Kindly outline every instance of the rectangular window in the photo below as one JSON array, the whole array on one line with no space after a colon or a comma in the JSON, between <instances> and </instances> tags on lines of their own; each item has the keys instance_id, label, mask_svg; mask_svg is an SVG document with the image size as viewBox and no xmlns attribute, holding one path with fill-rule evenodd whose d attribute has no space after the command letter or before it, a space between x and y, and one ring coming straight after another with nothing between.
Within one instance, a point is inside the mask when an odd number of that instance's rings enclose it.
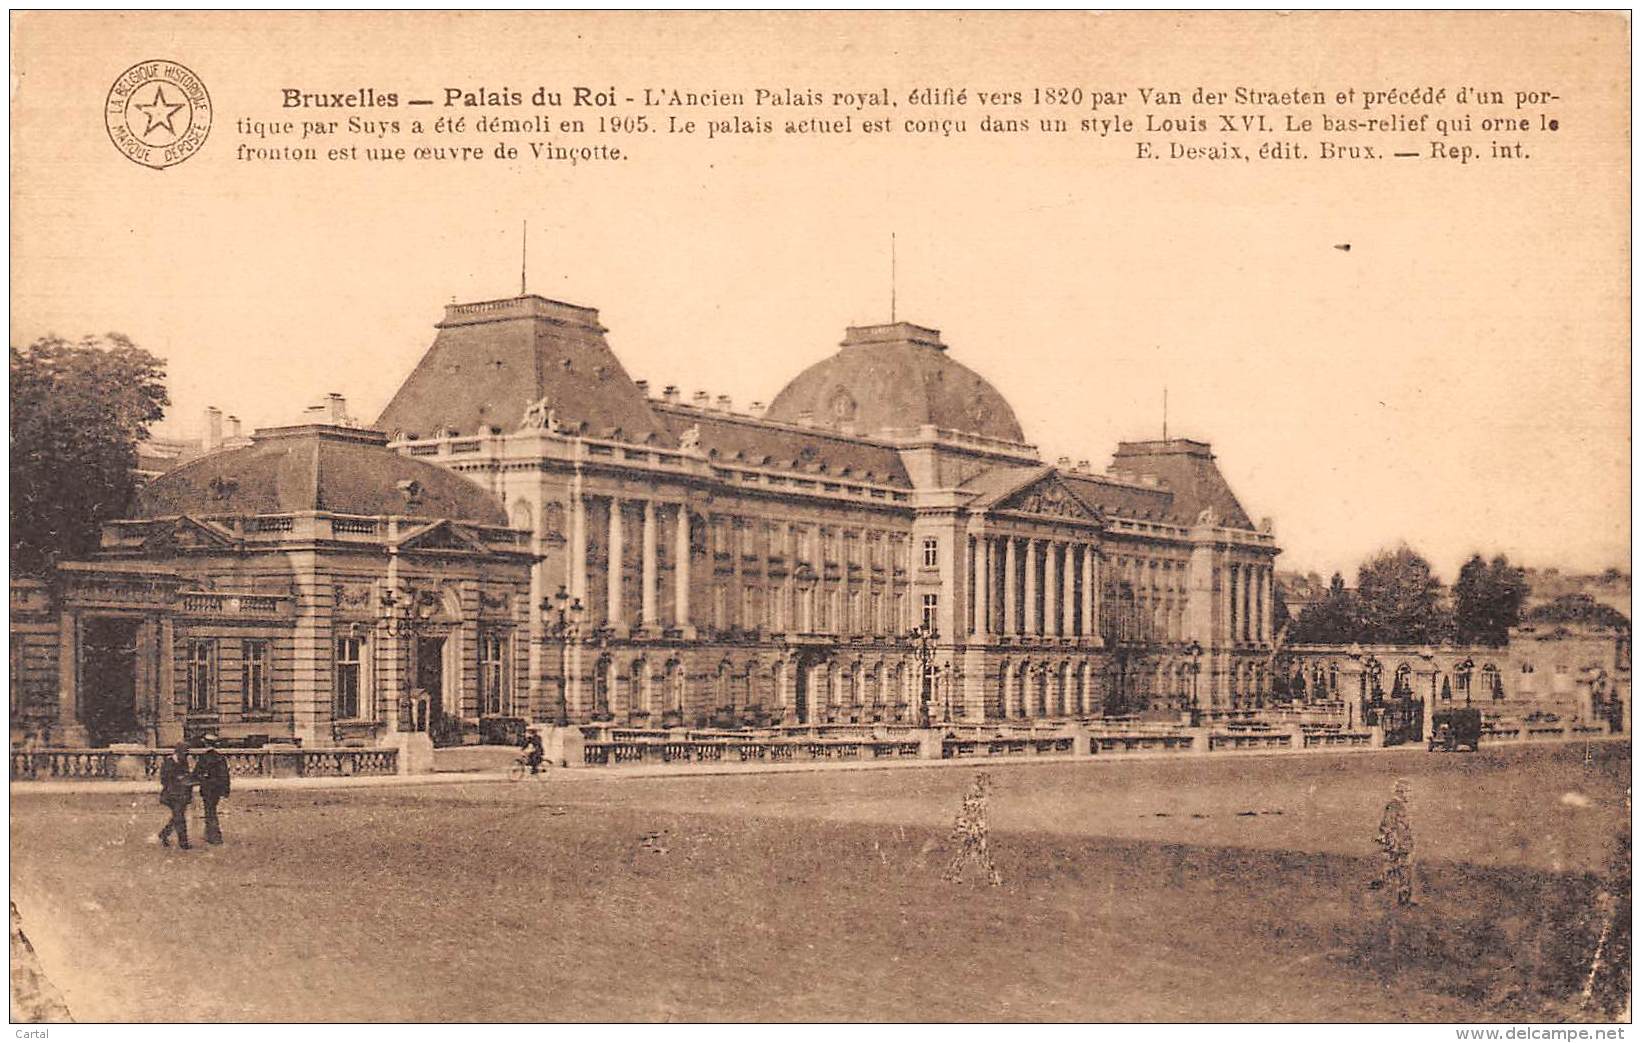
<instances>
[{"instance_id":1,"label":"rectangular window","mask_svg":"<svg viewBox=\"0 0 1641 1043\"><path fill-rule=\"evenodd\" d=\"M923 540L922 548L923 552L923 566L927 568L937 567L939 563L939 543L936 537L928 537Z\"/></svg>"},{"instance_id":2,"label":"rectangular window","mask_svg":"<svg viewBox=\"0 0 1641 1043\"><path fill-rule=\"evenodd\" d=\"M503 633L487 632L481 635L479 647L481 714L491 716L502 715L509 710L507 675L505 665L506 642Z\"/></svg>"},{"instance_id":3,"label":"rectangular window","mask_svg":"<svg viewBox=\"0 0 1641 1043\"><path fill-rule=\"evenodd\" d=\"M354 720L360 717L362 686L362 662L363 640L358 637L337 638L335 645L335 673L333 715L337 720Z\"/></svg>"},{"instance_id":4,"label":"rectangular window","mask_svg":"<svg viewBox=\"0 0 1641 1043\"><path fill-rule=\"evenodd\" d=\"M189 712L201 712L213 709L216 703L216 649L214 640L189 640L187 651L188 661L187 666L188 706Z\"/></svg>"},{"instance_id":5,"label":"rectangular window","mask_svg":"<svg viewBox=\"0 0 1641 1043\"><path fill-rule=\"evenodd\" d=\"M272 708L271 689L271 655L270 642L266 640L243 640L242 645L242 691L243 711L249 713L261 713L270 712Z\"/></svg>"},{"instance_id":6,"label":"rectangular window","mask_svg":"<svg viewBox=\"0 0 1641 1043\"><path fill-rule=\"evenodd\" d=\"M922 626L932 633L936 630L938 618L938 594L924 594L922 602Z\"/></svg>"}]
</instances>

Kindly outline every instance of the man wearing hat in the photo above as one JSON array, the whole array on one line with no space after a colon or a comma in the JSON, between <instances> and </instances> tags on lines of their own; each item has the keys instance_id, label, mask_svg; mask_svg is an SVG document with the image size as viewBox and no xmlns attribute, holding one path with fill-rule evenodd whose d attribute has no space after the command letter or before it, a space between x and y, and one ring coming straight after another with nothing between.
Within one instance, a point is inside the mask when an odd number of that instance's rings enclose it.
<instances>
[{"instance_id":1,"label":"man wearing hat","mask_svg":"<svg viewBox=\"0 0 1641 1043\"><path fill-rule=\"evenodd\" d=\"M230 794L230 773L226 759L216 747L221 739L213 733L208 733L203 740L208 749L195 759L194 775L198 783L204 810L206 842L215 845L223 843L217 812L218 802Z\"/></svg>"},{"instance_id":2,"label":"man wearing hat","mask_svg":"<svg viewBox=\"0 0 1641 1043\"><path fill-rule=\"evenodd\" d=\"M160 770L161 790L158 800L170 809L171 819L158 833L160 844L170 847L170 836L175 833L180 848L187 849L191 847L188 837L186 810L192 799L192 788L194 781L189 769L189 744L180 741L173 747L173 753L161 762Z\"/></svg>"}]
</instances>

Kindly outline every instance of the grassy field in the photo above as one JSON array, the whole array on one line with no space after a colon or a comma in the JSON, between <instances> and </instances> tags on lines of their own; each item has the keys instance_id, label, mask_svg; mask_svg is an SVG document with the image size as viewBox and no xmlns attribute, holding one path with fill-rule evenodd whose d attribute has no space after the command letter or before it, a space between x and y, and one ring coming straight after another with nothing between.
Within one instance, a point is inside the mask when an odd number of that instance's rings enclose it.
<instances>
[{"instance_id":1,"label":"grassy field","mask_svg":"<svg viewBox=\"0 0 1641 1043\"><path fill-rule=\"evenodd\" d=\"M148 841L164 814L151 797L21 795L12 799L12 892L45 970L77 1020L573 1020L1506 1020L1574 1016L1602 921L1595 897L1617 851L1627 860L1629 748L1599 743L1441 756L1422 752L993 766L992 843L1005 886L942 882L950 823L973 771L958 769L656 779L583 775L546 786L480 783L395 789L244 792L226 805L227 847L193 852L164 851ZM1394 777L1412 778L1422 904L1396 917L1367 885L1377 872L1373 834ZM1628 988L1628 962L1598 974L1595 1009ZM1628 952L1628 912L1606 948Z\"/></svg>"}]
</instances>

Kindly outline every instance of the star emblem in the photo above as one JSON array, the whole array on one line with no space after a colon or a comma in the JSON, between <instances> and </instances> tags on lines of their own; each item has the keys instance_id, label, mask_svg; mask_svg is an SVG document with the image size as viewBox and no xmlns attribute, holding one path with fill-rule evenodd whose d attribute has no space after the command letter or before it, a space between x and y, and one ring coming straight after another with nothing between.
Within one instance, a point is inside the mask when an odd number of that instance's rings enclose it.
<instances>
[{"instance_id":1,"label":"star emblem","mask_svg":"<svg viewBox=\"0 0 1641 1043\"><path fill-rule=\"evenodd\" d=\"M186 107L184 103L171 104L167 101L163 91L163 86L157 85L152 102L145 104L137 103L133 107L142 112L147 120L147 125L143 133L144 138L158 127L163 127L175 137L176 132L172 121L177 112Z\"/></svg>"}]
</instances>

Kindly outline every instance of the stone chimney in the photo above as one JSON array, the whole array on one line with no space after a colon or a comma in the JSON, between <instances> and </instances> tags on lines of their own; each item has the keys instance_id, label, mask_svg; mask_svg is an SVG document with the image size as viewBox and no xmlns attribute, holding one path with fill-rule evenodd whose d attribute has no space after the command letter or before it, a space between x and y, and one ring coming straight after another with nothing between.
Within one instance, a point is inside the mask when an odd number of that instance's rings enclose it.
<instances>
[{"instance_id":1,"label":"stone chimney","mask_svg":"<svg viewBox=\"0 0 1641 1043\"><path fill-rule=\"evenodd\" d=\"M345 397L339 393L332 392L315 404L310 406L304 411L303 422L311 424L323 424L337 426L351 426L351 421L347 412L347 405Z\"/></svg>"},{"instance_id":2,"label":"stone chimney","mask_svg":"<svg viewBox=\"0 0 1641 1043\"><path fill-rule=\"evenodd\" d=\"M1085 459L1077 461L1075 469L1080 472L1087 473L1091 471L1091 462Z\"/></svg>"},{"instance_id":3,"label":"stone chimney","mask_svg":"<svg viewBox=\"0 0 1641 1043\"><path fill-rule=\"evenodd\" d=\"M643 379L637 379L633 382L641 395L647 399L650 393L649 382Z\"/></svg>"},{"instance_id":4,"label":"stone chimney","mask_svg":"<svg viewBox=\"0 0 1641 1043\"><path fill-rule=\"evenodd\" d=\"M692 405L701 409L709 409L711 404L711 396L705 391L697 391L692 396Z\"/></svg>"},{"instance_id":5,"label":"stone chimney","mask_svg":"<svg viewBox=\"0 0 1641 1043\"><path fill-rule=\"evenodd\" d=\"M762 416L767 405L761 401L754 401L749 404L749 412L755 416Z\"/></svg>"},{"instance_id":6,"label":"stone chimney","mask_svg":"<svg viewBox=\"0 0 1641 1043\"><path fill-rule=\"evenodd\" d=\"M221 447L222 441L222 423L223 415L220 409L214 406L210 406L205 409L202 439L202 449L208 453Z\"/></svg>"},{"instance_id":7,"label":"stone chimney","mask_svg":"<svg viewBox=\"0 0 1641 1043\"><path fill-rule=\"evenodd\" d=\"M1056 461L1056 467L1064 469L1070 469L1071 465L1071 458L1068 456L1059 456Z\"/></svg>"},{"instance_id":8,"label":"stone chimney","mask_svg":"<svg viewBox=\"0 0 1641 1043\"><path fill-rule=\"evenodd\" d=\"M666 403L675 405L680 403L681 399L681 393L679 389L676 385L667 385L663 390L663 399Z\"/></svg>"},{"instance_id":9,"label":"stone chimney","mask_svg":"<svg viewBox=\"0 0 1641 1043\"><path fill-rule=\"evenodd\" d=\"M228 416L226 419L226 437L231 440L236 440L242 438L241 421L237 416Z\"/></svg>"},{"instance_id":10,"label":"stone chimney","mask_svg":"<svg viewBox=\"0 0 1641 1043\"><path fill-rule=\"evenodd\" d=\"M717 410L723 413L729 413L733 411L732 400L730 396L726 395L719 395L716 400Z\"/></svg>"}]
</instances>

